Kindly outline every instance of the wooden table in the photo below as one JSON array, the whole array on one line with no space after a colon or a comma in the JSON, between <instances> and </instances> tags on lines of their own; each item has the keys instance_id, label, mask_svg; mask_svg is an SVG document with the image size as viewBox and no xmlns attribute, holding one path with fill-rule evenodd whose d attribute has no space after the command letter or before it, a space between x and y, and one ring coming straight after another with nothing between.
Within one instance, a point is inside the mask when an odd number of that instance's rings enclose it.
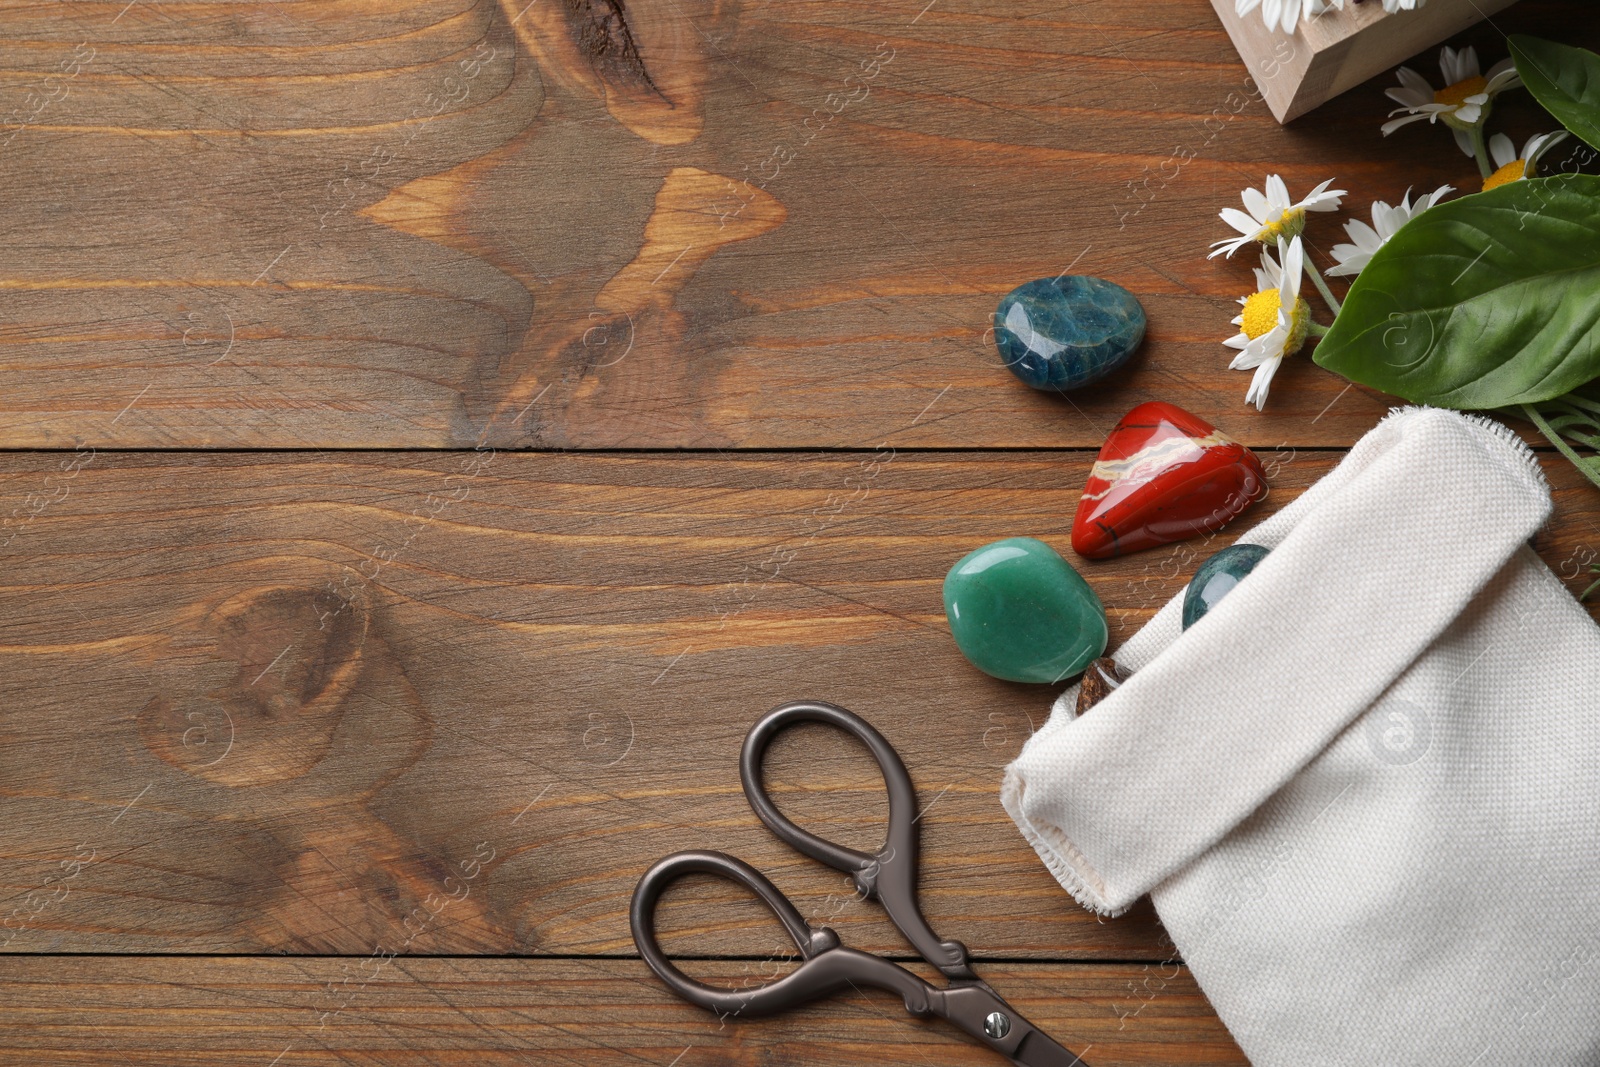
<instances>
[{"instance_id":1,"label":"wooden table","mask_svg":"<svg viewBox=\"0 0 1600 1067\"><path fill-rule=\"evenodd\" d=\"M667 850L719 846L748 858L857 948L909 955L880 912L766 834L741 798L735 762L744 730L766 708L801 695L835 700L870 717L904 754L924 797L924 904L935 929L968 942L998 990L1098 1066L1244 1063L1146 907L1098 922L1061 892L997 805L999 772L1047 712L1051 691L989 680L959 657L941 616L940 580L959 555L998 536L1034 534L1062 547L1093 452L1122 411L1149 398L1178 403L1258 449L1272 474L1265 516L1324 474L1392 402L1296 358L1257 414L1221 346L1248 264L1203 258L1238 190L1278 171L1296 192L1337 176L1362 218L1370 200L1476 178L1444 132L1422 126L1383 140L1381 85L1364 86L1285 130L1274 123L1204 0L999 4L960 0L411 0L59 0L0 4L0 172L6 177L0 571L0 889L8 909L0 968L0 1062L20 1064L990 1064L985 1051L877 994L845 998L780 1020L725 1024L668 996L635 955L625 913L637 875ZM997 298L1020 281L1070 271L1104 275L1141 294L1150 338L1130 369L1065 399L1032 392L1005 373L986 329ZM885 808L867 755L828 733L799 730L775 746L768 773L790 812L848 843L872 845ZM663 925L693 972L739 983L782 968L783 932L754 902L713 884L686 884L668 900ZM1080 566L1110 610L1114 648L1177 590L1214 541ZM1554 460L1557 516L1536 547L1575 591L1600 545L1600 496ZM1463 38L1497 60L1504 30L1573 38L1586 4L1529 0ZM1524 94L1507 96L1496 120L1517 138L1549 125ZM1322 265L1338 230L1325 220L1311 235Z\"/></svg>"}]
</instances>

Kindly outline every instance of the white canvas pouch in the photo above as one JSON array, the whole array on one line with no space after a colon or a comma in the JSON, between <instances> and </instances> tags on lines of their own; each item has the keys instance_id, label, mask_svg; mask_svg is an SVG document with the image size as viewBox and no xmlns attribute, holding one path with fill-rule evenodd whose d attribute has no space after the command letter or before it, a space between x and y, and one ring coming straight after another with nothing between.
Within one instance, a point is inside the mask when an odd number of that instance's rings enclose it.
<instances>
[{"instance_id":1,"label":"white canvas pouch","mask_svg":"<svg viewBox=\"0 0 1600 1067\"><path fill-rule=\"evenodd\" d=\"M1550 513L1550 495L1530 450L1499 424L1436 409L1395 411L1304 495L1239 539L1272 549L1251 575L1184 633L1180 593L1115 654L1135 675L1079 719L1072 688L1005 774L1002 803L1057 879L1086 908L1114 916L1148 892L1184 961L1254 1067L1595 1067L1600 1064L1600 630L1526 543Z\"/></svg>"}]
</instances>

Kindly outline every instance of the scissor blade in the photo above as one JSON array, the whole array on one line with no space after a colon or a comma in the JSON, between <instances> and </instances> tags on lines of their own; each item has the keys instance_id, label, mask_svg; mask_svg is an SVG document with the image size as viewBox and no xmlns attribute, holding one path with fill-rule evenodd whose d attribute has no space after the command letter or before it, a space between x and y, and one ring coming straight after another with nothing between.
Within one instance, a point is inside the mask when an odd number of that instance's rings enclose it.
<instances>
[{"instance_id":1,"label":"scissor blade","mask_svg":"<svg viewBox=\"0 0 1600 1067\"><path fill-rule=\"evenodd\" d=\"M1034 1030L1025 1037L1011 1058L1020 1067L1088 1067L1083 1061L1040 1031Z\"/></svg>"},{"instance_id":2,"label":"scissor blade","mask_svg":"<svg viewBox=\"0 0 1600 1067\"><path fill-rule=\"evenodd\" d=\"M1008 1057L1021 1067L1088 1067L1082 1061L1039 1030L982 981L956 983L939 993L936 1010L980 1042Z\"/></svg>"}]
</instances>

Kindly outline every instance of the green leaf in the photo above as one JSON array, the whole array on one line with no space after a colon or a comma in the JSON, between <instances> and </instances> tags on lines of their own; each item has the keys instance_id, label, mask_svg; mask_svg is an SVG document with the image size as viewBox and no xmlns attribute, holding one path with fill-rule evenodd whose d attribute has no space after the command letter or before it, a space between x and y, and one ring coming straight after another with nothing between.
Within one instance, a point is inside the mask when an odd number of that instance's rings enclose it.
<instances>
[{"instance_id":1,"label":"green leaf","mask_svg":"<svg viewBox=\"0 0 1600 1067\"><path fill-rule=\"evenodd\" d=\"M1470 410L1540 402L1560 396L1600 376L1600 176L1562 174L1551 178L1518 180L1430 208L1406 223L1373 257L1354 282L1332 327L1315 348L1315 362L1352 380L1419 403Z\"/></svg>"},{"instance_id":2,"label":"green leaf","mask_svg":"<svg viewBox=\"0 0 1600 1067\"><path fill-rule=\"evenodd\" d=\"M1510 51L1523 84L1541 104L1570 131L1593 147L1600 148L1600 54L1526 35L1514 35L1509 39Z\"/></svg>"}]
</instances>

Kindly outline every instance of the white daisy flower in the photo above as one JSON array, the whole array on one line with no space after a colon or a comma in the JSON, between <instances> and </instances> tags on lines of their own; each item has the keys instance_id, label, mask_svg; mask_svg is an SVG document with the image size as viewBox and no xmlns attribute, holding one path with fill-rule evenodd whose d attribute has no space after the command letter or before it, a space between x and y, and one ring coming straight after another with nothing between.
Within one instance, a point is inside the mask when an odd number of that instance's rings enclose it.
<instances>
[{"instance_id":1,"label":"white daisy flower","mask_svg":"<svg viewBox=\"0 0 1600 1067\"><path fill-rule=\"evenodd\" d=\"M1516 152L1513 142L1504 133L1495 135L1488 141L1488 149L1497 169L1488 177L1484 179L1482 190L1487 191L1509 182L1537 176L1537 162L1548 150L1568 137L1567 131L1561 130L1550 133L1535 135L1528 140L1520 155Z\"/></svg>"},{"instance_id":2,"label":"white daisy flower","mask_svg":"<svg viewBox=\"0 0 1600 1067\"><path fill-rule=\"evenodd\" d=\"M1345 222L1345 230L1352 243L1334 244L1331 253L1337 264L1325 272L1331 276L1345 276L1354 275L1364 268L1374 253L1409 220L1440 201L1447 194L1454 191L1453 187L1445 185L1411 203L1409 188L1401 203L1394 206L1382 201L1376 201L1371 205L1372 226L1355 219Z\"/></svg>"},{"instance_id":3,"label":"white daisy flower","mask_svg":"<svg viewBox=\"0 0 1600 1067\"><path fill-rule=\"evenodd\" d=\"M1337 210L1345 190L1329 190L1332 179L1322 182L1300 201L1291 203L1285 183L1276 175L1268 175L1265 194L1253 188L1244 189L1241 196L1248 213L1232 208L1224 208L1220 213L1221 218L1242 235L1214 242L1208 259L1222 253L1230 256L1240 248L1253 242L1272 244L1282 238L1293 238L1303 232L1306 211L1327 212Z\"/></svg>"},{"instance_id":4,"label":"white daisy flower","mask_svg":"<svg viewBox=\"0 0 1600 1067\"><path fill-rule=\"evenodd\" d=\"M1446 86L1435 91L1427 80L1406 66L1396 71L1401 86L1386 90L1386 95L1402 106L1389 114L1405 116L1385 123L1381 128L1385 137L1403 125L1424 119L1432 123L1442 118L1451 128L1462 151L1469 156L1476 155L1470 132L1486 118L1494 98L1499 92L1522 85L1512 60L1508 58L1495 65L1486 75L1481 75L1476 51L1470 46L1458 51L1446 46L1441 51L1440 65Z\"/></svg>"},{"instance_id":5,"label":"white daisy flower","mask_svg":"<svg viewBox=\"0 0 1600 1067\"><path fill-rule=\"evenodd\" d=\"M1260 6L1264 24L1269 30L1280 29L1287 34L1292 34L1299 19L1303 18L1308 21L1325 13L1331 9L1344 10L1344 0L1235 0L1236 14L1241 18Z\"/></svg>"},{"instance_id":6,"label":"white daisy flower","mask_svg":"<svg viewBox=\"0 0 1600 1067\"><path fill-rule=\"evenodd\" d=\"M1246 403L1263 410L1272 379L1285 358L1298 352L1305 342L1312 320L1308 303L1299 296L1304 261L1301 238L1295 235L1286 244L1281 237L1278 241L1279 259L1275 259L1267 249L1262 249L1262 266L1255 270L1258 291L1239 300L1243 307L1241 314L1232 320L1242 330L1223 344L1241 351L1230 363L1230 369L1255 369L1255 374L1246 395Z\"/></svg>"}]
</instances>

